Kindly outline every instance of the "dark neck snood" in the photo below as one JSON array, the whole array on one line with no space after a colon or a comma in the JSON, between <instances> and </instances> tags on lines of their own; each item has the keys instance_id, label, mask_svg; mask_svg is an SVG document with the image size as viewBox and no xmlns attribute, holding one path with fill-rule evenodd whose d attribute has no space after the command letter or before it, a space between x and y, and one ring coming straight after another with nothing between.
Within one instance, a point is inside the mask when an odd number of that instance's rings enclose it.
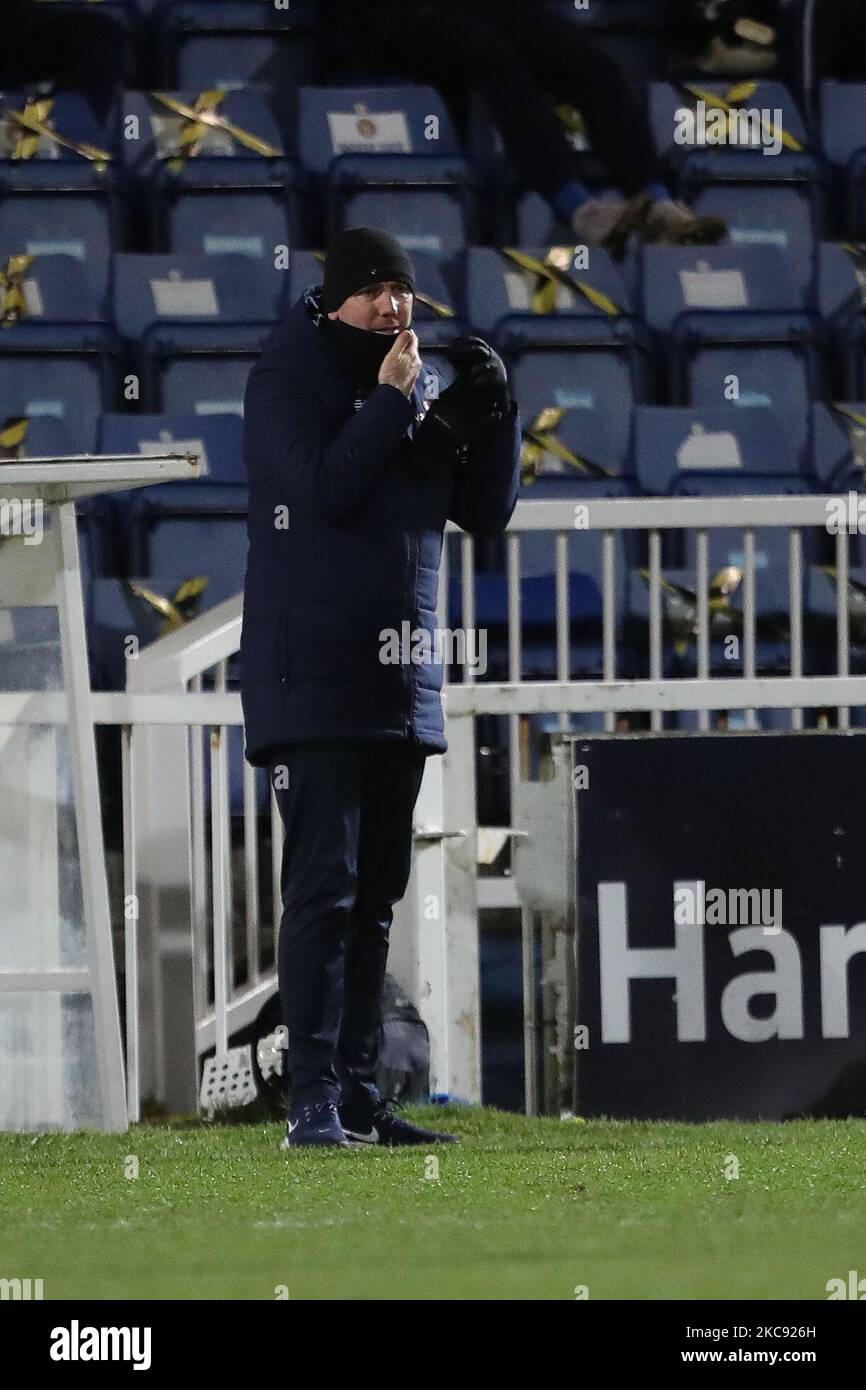
<instances>
[{"instance_id":1,"label":"dark neck snood","mask_svg":"<svg viewBox=\"0 0 866 1390\"><path fill-rule=\"evenodd\" d=\"M365 391L370 390L376 385L381 364L393 345L395 334L383 334L360 329L323 315L319 327L327 342L350 377L354 386Z\"/></svg>"}]
</instances>

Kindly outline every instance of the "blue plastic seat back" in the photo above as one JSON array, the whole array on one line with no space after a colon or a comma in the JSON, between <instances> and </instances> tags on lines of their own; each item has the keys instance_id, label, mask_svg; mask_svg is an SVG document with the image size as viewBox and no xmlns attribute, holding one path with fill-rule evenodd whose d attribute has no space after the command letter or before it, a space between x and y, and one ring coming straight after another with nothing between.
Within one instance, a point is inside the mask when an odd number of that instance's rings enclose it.
<instances>
[{"instance_id":1,"label":"blue plastic seat back","mask_svg":"<svg viewBox=\"0 0 866 1390\"><path fill-rule=\"evenodd\" d=\"M84 193L80 195L48 194L31 195L24 191L0 200L0 263L4 263L10 254L26 254L41 258L70 257L80 265L100 302L105 302L109 284L112 231L111 219L102 199Z\"/></svg>"},{"instance_id":2,"label":"blue plastic seat back","mask_svg":"<svg viewBox=\"0 0 866 1390\"><path fill-rule=\"evenodd\" d=\"M816 298L820 317L838 338L844 331L845 327L862 314L864 295L860 282L866 269L859 256L838 243L822 242L818 245L816 287Z\"/></svg>"},{"instance_id":3,"label":"blue plastic seat back","mask_svg":"<svg viewBox=\"0 0 866 1390\"><path fill-rule=\"evenodd\" d=\"M830 162L837 170L856 174L858 179L862 178L866 153L866 83L845 83L827 78L821 85L820 99L822 147Z\"/></svg>"},{"instance_id":4,"label":"blue plastic seat back","mask_svg":"<svg viewBox=\"0 0 866 1390\"><path fill-rule=\"evenodd\" d=\"M725 399L733 378L739 395L731 405L745 414L752 407L773 407L784 421L798 456L805 452L808 436L808 416L804 409L816 393L809 356L800 349L758 344L752 346L705 348L695 355L688 368L687 384L690 400L695 405L714 406Z\"/></svg>"},{"instance_id":5,"label":"blue plastic seat back","mask_svg":"<svg viewBox=\"0 0 866 1390\"><path fill-rule=\"evenodd\" d=\"M156 400L166 413L176 414L193 413L201 417L229 415L242 416L246 381L260 351L260 340L244 351L235 351L229 356L214 354L169 357L163 363L156 387Z\"/></svg>"},{"instance_id":6,"label":"blue plastic seat back","mask_svg":"<svg viewBox=\"0 0 866 1390\"><path fill-rule=\"evenodd\" d=\"M284 310L287 273L275 267L272 257L223 256L196 257L179 254L149 256L120 254L115 257L114 282L115 319L121 333L132 341L157 328L162 336L170 339L172 328L194 327L205 335L209 327L218 329L275 322Z\"/></svg>"},{"instance_id":7,"label":"blue plastic seat back","mask_svg":"<svg viewBox=\"0 0 866 1390\"><path fill-rule=\"evenodd\" d=\"M294 87L310 77L313 58L312 29L314 18L314 0L292 0L291 5L278 7L253 0L210 0L168 0L159 7L159 27L162 39L163 66L172 66L175 80L180 84L203 87L217 85L236 87L251 83Z\"/></svg>"},{"instance_id":8,"label":"blue plastic seat back","mask_svg":"<svg viewBox=\"0 0 866 1390\"><path fill-rule=\"evenodd\" d=\"M167 243L176 252L186 255L241 255L253 259L272 258L291 244L292 234L290 217L283 191L278 190L271 194L253 192L241 195L235 193L181 194L172 200L165 219Z\"/></svg>"},{"instance_id":9,"label":"blue plastic seat back","mask_svg":"<svg viewBox=\"0 0 866 1390\"><path fill-rule=\"evenodd\" d=\"M108 317L103 278L98 269L77 257L64 254L43 254L27 253L24 245L0 239L0 269L8 274L15 268L9 265L13 257L25 252L33 258L20 277L24 301L23 311L12 326L6 325L0 337L0 350L13 350L16 342L62 346L92 345L105 337Z\"/></svg>"},{"instance_id":10,"label":"blue plastic seat back","mask_svg":"<svg viewBox=\"0 0 866 1390\"><path fill-rule=\"evenodd\" d=\"M16 417L7 412L4 407L0 420L0 462L39 458L50 458L73 454L75 450L72 438L63 420L53 415Z\"/></svg>"},{"instance_id":11,"label":"blue plastic seat back","mask_svg":"<svg viewBox=\"0 0 866 1390\"><path fill-rule=\"evenodd\" d=\"M722 218L727 224L727 240L733 247L773 246L782 251L796 266L797 278L802 279L811 275L820 229L812 200L799 188L714 184L703 189L692 204L698 213Z\"/></svg>"},{"instance_id":12,"label":"blue plastic seat back","mask_svg":"<svg viewBox=\"0 0 866 1390\"><path fill-rule=\"evenodd\" d=\"M0 357L0 418L21 417L54 421L63 432L73 453L93 452L98 418L109 401L104 401L104 366L99 358L40 355Z\"/></svg>"},{"instance_id":13,"label":"blue plastic seat back","mask_svg":"<svg viewBox=\"0 0 866 1390\"><path fill-rule=\"evenodd\" d=\"M798 315L809 307L809 281L799 276L782 250L772 246L721 246L701 248L645 247L642 253L642 287L645 318L651 329L668 336L681 325L686 314L695 333L724 330L726 318L736 313L738 325L746 326L754 318L754 336L759 339L762 335L760 315Z\"/></svg>"},{"instance_id":14,"label":"blue plastic seat back","mask_svg":"<svg viewBox=\"0 0 866 1390\"><path fill-rule=\"evenodd\" d=\"M117 166L111 140L85 96L70 92L42 96L22 91L9 90L0 92L0 124L6 136L0 144L0 184L15 188L109 191ZM31 140L31 129L21 124L22 115L32 126L35 122L42 128L36 141ZM86 147L93 153L86 155L73 148L73 144ZM50 130L56 130L66 143L52 139Z\"/></svg>"},{"instance_id":15,"label":"blue plastic seat back","mask_svg":"<svg viewBox=\"0 0 866 1390\"><path fill-rule=\"evenodd\" d=\"M199 487L205 503L209 489L215 485L246 485L247 477L242 455L242 421L235 415L135 415L109 414L101 417L99 433L100 451L111 455L134 454L151 455L175 453L193 453L202 458L205 469L203 477L192 485ZM167 483L152 489L136 490L136 496L155 494L165 499L170 498L173 491L187 484Z\"/></svg>"},{"instance_id":16,"label":"blue plastic seat back","mask_svg":"<svg viewBox=\"0 0 866 1390\"><path fill-rule=\"evenodd\" d=\"M534 351L523 354L512 363L509 373L513 391L522 409L524 400L533 408L535 402L543 401L547 405L576 412L602 409L622 413L626 419L636 396L628 356L611 348L599 347L586 350Z\"/></svg>"},{"instance_id":17,"label":"blue plastic seat back","mask_svg":"<svg viewBox=\"0 0 866 1390\"><path fill-rule=\"evenodd\" d=\"M815 403L812 407L812 460L819 490L823 492L846 492L851 489L861 491L866 489L866 402L841 402L828 405Z\"/></svg>"},{"instance_id":18,"label":"blue plastic seat back","mask_svg":"<svg viewBox=\"0 0 866 1390\"><path fill-rule=\"evenodd\" d=\"M393 86L379 88L349 87L303 87L299 94L299 150L303 167L319 175L327 174L336 158L352 157L353 177L363 179L362 157L371 157L370 178L376 177L375 157L397 154L432 160L461 154L455 130L442 98L429 86ZM436 139L428 134L435 129Z\"/></svg>"},{"instance_id":19,"label":"blue plastic seat back","mask_svg":"<svg viewBox=\"0 0 866 1390\"><path fill-rule=\"evenodd\" d=\"M183 88L166 92L125 92L123 99L123 120L127 131L134 127L137 137L122 139L121 150L128 168L139 177L161 176L167 180L195 186L219 186L236 177L235 170L245 173L249 181L266 182L270 174L276 180L285 169L289 154L268 93L258 89L227 90L217 87L223 96L213 104L212 118L200 123L193 154L181 159L181 137L190 130L191 118L173 108L177 103L194 111L203 91L198 88ZM242 136L252 136L273 152L251 149Z\"/></svg>"},{"instance_id":20,"label":"blue plastic seat back","mask_svg":"<svg viewBox=\"0 0 866 1390\"><path fill-rule=\"evenodd\" d=\"M587 324L573 321L594 320L614 335L623 320L633 313L631 298L621 274L605 251L593 248L587 257L586 249L565 245L557 247L515 248L516 254L527 256L543 265L548 262L566 278L547 289L551 282L497 249L477 247L468 249L466 260L467 304L469 317L481 332L496 335L501 341L507 336L529 343L547 341L559 331L565 336L571 327L582 334Z\"/></svg>"},{"instance_id":21,"label":"blue plastic seat back","mask_svg":"<svg viewBox=\"0 0 866 1390\"><path fill-rule=\"evenodd\" d=\"M652 496L679 493L690 495L711 495L715 492L745 493L760 485L780 491L783 479L799 475L801 462L787 425L777 412L769 408L740 409L730 406L638 407L635 412L635 457L637 477L643 490Z\"/></svg>"},{"instance_id":22,"label":"blue plastic seat back","mask_svg":"<svg viewBox=\"0 0 866 1390\"><path fill-rule=\"evenodd\" d=\"M687 82L697 93L667 82L653 82L650 87L650 121L660 155L685 166L687 175L706 183L718 178L742 177L763 182L815 176L818 166L810 151L810 136L793 95L784 84L774 81L758 81L754 89L740 96L741 85L735 80L700 80ZM729 112L713 110L711 97L720 98L734 109Z\"/></svg>"},{"instance_id":23,"label":"blue plastic seat back","mask_svg":"<svg viewBox=\"0 0 866 1390\"><path fill-rule=\"evenodd\" d=\"M226 597L243 590L248 545L246 525L246 488L221 489L220 510L214 501L202 501L200 514L192 509L198 505L197 497L189 496L186 514L173 500L155 502L145 501L135 512L136 524L142 528L148 562L148 573L157 577L161 572L174 573L185 565L191 573L207 575L212 586Z\"/></svg>"},{"instance_id":24,"label":"blue plastic seat back","mask_svg":"<svg viewBox=\"0 0 866 1390\"><path fill-rule=\"evenodd\" d=\"M549 413L553 403L544 388L536 391L524 390L520 402L522 424L525 434L530 431L543 443L547 435L553 439L554 449L545 449L537 467L538 478L561 478L573 481L600 475L591 467L582 471L556 453L555 444L561 445L578 457L616 477L630 476L631 411L611 408L604 402L594 407L578 406L570 408L553 407L562 411L561 418Z\"/></svg>"},{"instance_id":25,"label":"blue plastic seat back","mask_svg":"<svg viewBox=\"0 0 866 1390\"><path fill-rule=\"evenodd\" d=\"M433 254L456 253L464 247L469 237L463 201L459 193L443 189L417 189L408 186L384 189L359 187L340 199L338 212L334 218L334 232L354 226L386 227L411 254L423 251Z\"/></svg>"}]
</instances>

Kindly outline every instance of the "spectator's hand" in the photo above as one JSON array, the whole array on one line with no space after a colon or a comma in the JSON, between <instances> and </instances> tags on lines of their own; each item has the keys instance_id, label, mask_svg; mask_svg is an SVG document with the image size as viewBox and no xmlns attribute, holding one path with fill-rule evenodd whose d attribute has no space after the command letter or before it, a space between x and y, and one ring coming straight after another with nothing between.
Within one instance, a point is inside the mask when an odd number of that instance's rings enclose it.
<instances>
[{"instance_id":1,"label":"spectator's hand","mask_svg":"<svg viewBox=\"0 0 866 1390\"><path fill-rule=\"evenodd\" d=\"M458 377L450 390L459 383L468 400L472 403L477 424L506 415L510 407L510 396L506 371L500 356L483 340L477 337L462 337L454 340L445 351Z\"/></svg>"},{"instance_id":2,"label":"spectator's hand","mask_svg":"<svg viewBox=\"0 0 866 1390\"><path fill-rule=\"evenodd\" d=\"M409 399L421 370L421 361L418 349L418 339L414 332L407 329L398 334L392 347L383 362L379 372L378 380L379 384L388 384L395 387Z\"/></svg>"}]
</instances>

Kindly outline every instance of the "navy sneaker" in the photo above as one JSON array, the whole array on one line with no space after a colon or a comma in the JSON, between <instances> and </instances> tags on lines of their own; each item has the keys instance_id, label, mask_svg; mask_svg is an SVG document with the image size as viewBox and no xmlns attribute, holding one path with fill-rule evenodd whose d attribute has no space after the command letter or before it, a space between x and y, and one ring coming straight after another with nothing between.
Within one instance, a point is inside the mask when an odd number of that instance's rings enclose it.
<instances>
[{"instance_id":1,"label":"navy sneaker","mask_svg":"<svg viewBox=\"0 0 866 1390\"><path fill-rule=\"evenodd\" d=\"M381 1100L372 1106L367 1102L346 1103L340 1107L340 1119L349 1147L362 1147L374 1145L382 1145L390 1147L407 1146L428 1146L439 1143L459 1143L458 1137L447 1133L428 1130L413 1124L395 1112L394 1108L399 1102Z\"/></svg>"},{"instance_id":2,"label":"navy sneaker","mask_svg":"<svg viewBox=\"0 0 866 1390\"><path fill-rule=\"evenodd\" d=\"M340 1122L336 1104L330 1101L295 1102L291 1107L286 1124L286 1134L281 1144L282 1149L305 1146L331 1146L348 1147L348 1141Z\"/></svg>"}]
</instances>

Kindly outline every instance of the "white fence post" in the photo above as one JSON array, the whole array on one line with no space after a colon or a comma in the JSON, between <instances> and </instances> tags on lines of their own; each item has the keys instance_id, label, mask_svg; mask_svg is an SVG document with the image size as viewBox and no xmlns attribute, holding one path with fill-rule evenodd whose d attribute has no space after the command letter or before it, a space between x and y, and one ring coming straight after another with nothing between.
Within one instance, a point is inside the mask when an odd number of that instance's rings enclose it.
<instances>
[{"instance_id":1,"label":"white fence post","mask_svg":"<svg viewBox=\"0 0 866 1390\"><path fill-rule=\"evenodd\" d=\"M449 1052L449 1092L455 1096L473 1103L481 1102L481 1019L477 875L476 746L474 717L448 718L447 725L448 751L444 757L443 809L446 829L463 832L444 841L445 881L445 917Z\"/></svg>"},{"instance_id":2,"label":"white fence post","mask_svg":"<svg viewBox=\"0 0 866 1390\"><path fill-rule=\"evenodd\" d=\"M193 1113L197 1104L197 1068L193 980L191 874L192 853L189 772L189 735L187 727L139 727L131 754L136 844L140 1002L139 1041L139 1095L163 1103L174 1113ZM135 688L136 663L131 663L129 688Z\"/></svg>"}]
</instances>

